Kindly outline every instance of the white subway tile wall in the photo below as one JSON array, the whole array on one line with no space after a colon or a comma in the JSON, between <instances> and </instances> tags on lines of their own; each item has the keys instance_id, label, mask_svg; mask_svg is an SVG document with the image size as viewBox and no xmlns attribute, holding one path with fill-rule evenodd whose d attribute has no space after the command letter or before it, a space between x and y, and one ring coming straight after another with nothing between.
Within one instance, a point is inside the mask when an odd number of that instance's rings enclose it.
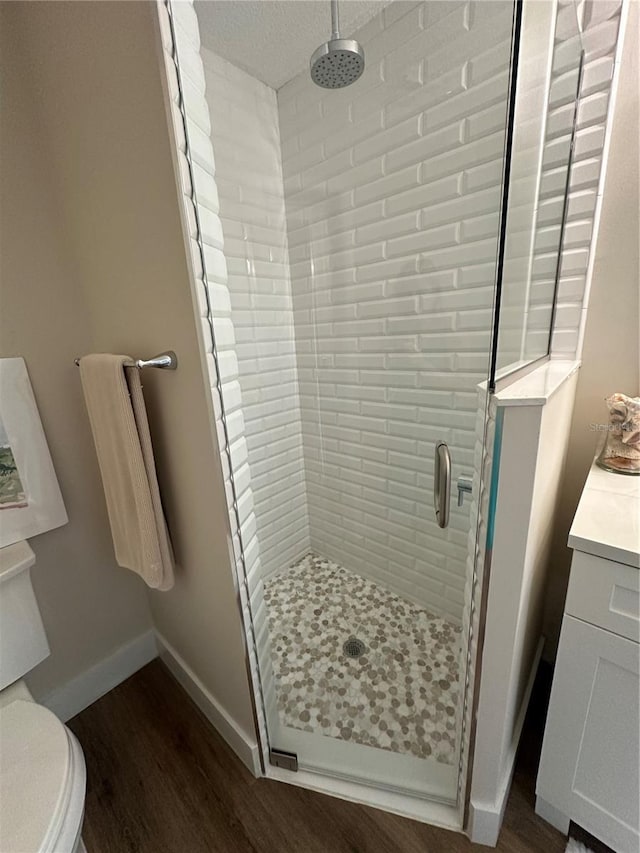
<instances>
[{"instance_id":1,"label":"white subway tile wall","mask_svg":"<svg viewBox=\"0 0 640 853\"><path fill-rule=\"evenodd\" d=\"M438 529L432 508L434 442L443 438L451 449L454 483L459 474L472 474L478 383L486 378L491 324L512 16L512 2L405 2L397 0L356 34L365 48L367 67L359 83L339 91L320 90L303 73L278 91L311 543L316 551L460 623L466 570L469 505L457 508L454 495L449 529Z\"/></svg>"},{"instance_id":2,"label":"white subway tile wall","mask_svg":"<svg viewBox=\"0 0 640 853\"><path fill-rule=\"evenodd\" d=\"M574 157L552 345L552 355L562 358L580 357L580 331L586 309L587 275L602 165L603 149L623 0L597 0L579 4L585 62L577 118L577 131ZM555 247L558 243L560 215L564 196L566 171L561 162L567 151L572 126L575 77L571 70L580 41L576 33L574 0L560 0L558 12L541 184L539 213L529 305L525 354L537 351L547 337L551 310L552 278L555 273Z\"/></svg>"},{"instance_id":3,"label":"white subway tile wall","mask_svg":"<svg viewBox=\"0 0 640 853\"><path fill-rule=\"evenodd\" d=\"M206 48L200 48L206 82L206 97L212 119L211 136L214 150L231 312L229 327L234 332L246 440L263 576L293 563L310 549L293 315L276 92ZM216 323L216 339L228 330Z\"/></svg>"}]
</instances>

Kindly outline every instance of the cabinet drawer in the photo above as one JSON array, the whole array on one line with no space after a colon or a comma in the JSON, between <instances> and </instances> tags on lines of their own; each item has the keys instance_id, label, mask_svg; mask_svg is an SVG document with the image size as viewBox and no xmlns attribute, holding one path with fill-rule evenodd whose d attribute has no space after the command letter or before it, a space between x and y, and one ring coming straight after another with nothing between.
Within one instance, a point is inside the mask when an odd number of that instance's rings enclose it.
<instances>
[{"instance_id":1,"label":"cabinet drawer","mask_svg":"<svg viewBox=\"0 0 640 853\"><path fill-rule=\"evenodd\" d=\"M573 554L569 586L565 609L566 613L631 640L640 643L640 571L636 568L577 551Z\"/></svg>"}]
</instances>

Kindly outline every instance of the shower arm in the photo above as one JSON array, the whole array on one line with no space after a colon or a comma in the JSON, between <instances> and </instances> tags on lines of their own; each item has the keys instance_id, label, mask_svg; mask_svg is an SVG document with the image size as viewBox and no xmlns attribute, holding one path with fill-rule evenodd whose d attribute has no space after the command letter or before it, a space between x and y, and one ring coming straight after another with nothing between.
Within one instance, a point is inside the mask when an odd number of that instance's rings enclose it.
<instances>
[{"instance_id":1,"label":"shower arm","mask_svg":"<svg viewBox=\"0 0 640 853\"><path fill-rule=\"evenodd\" d=\"M339 19L338 4L338 0L331 0L331 17L332 33L331 38L332 40L340 38L339 29Z\"/></svg>"}]
</instances>

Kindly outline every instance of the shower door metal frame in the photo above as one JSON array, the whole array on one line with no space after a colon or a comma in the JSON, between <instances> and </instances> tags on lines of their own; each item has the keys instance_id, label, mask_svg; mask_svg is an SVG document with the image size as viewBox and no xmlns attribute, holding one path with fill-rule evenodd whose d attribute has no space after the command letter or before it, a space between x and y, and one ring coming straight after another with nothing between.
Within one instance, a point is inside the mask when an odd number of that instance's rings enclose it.
<instances>
[{"instance_id":1,"label":"shower door metal frame","mask_svg":"<svg viewBox=\"0 0 640 853\"><path fill-rule=\"evenodd\" d=\"M242 584L248 585L244 546L238 509L237 493L222 386L212 306L209 291L203 239L189 134L187 110L184 95L172 4L172 0L156 0L159 15L154 18L158 28L158 47L161 67L165 70L165 62L170 62L174 66L179 90L179 111L181 128L185 141L184 156L188 167L191 190L190 200L195 224L195 239L199 252L206 303L206 319L211 338L212 354L216 370L216 385L219 401L219 414L214 415L224 440L219 442L221 456L225 457L229 474L228 481L232 490L232 501L228 504L229 512L235 515L239 547L239 553L232 553L236 577L236 601L244 629L245 651L245 663L258 749L261 774L266 777L269 749L268 730L265 725L261 725L260 710L265 720L264 711L265 705L260 670L257 661L256 633L251 608L244 606L241 593ZM179 139L175 125L177 120L172 111L172 101L169 82L165 73L162 77L168 124L173 130L171 145L177 184L180 191ZM171 51L164 48L162 41L161 9L165 9L168 17L172 43ZM193 265L189 254L189 217L184 202L180 210L190 271ZM252 663L250 651L252 646L256 665Z\"/></svg>"},{"instance_id":2,"label":"shower door metal frame","mask_svg":"<svg viewBox=\"0 0 640 853\"><path fill-rule=\"evenodd\" d=\"M476 521L475 553L469 605L470 609L464 698L462 712L461 743L458 788L458 804L461 810L462 827L468 834L468 827L473 770L476 727L476 716L479 700L484 642L484 633L490 576L490 548L489 533L480 546L482 524L490 517L490 501L497 488L497 466L495 456L492 461L496 467L490 471L491 486L486 490L487 502L484 507L479 499ZM503 162L502 191L500 214L500 229L497 253L493 321L491 332L490 363L485 397L484 428L479 476L481 487L487 450L491 401L496 389L495 377L503 275L510 174L515 124L515 114L524 0L513 0L512 40ZM475 611L478 613L476 636L473 631ZM471 725L466 732L467 720ZM466 772L463 764L466 757Z\"/></svg>"}]
</instances>

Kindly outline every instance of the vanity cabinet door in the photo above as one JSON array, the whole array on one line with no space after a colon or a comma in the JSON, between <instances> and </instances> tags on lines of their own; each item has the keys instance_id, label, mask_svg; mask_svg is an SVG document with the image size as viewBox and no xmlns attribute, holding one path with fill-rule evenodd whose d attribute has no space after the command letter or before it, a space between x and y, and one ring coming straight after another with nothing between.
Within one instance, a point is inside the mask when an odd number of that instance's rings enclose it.
<instances>
[{"instance_id":1,"label":"vanity cabinet door","mask_svg":"<svg viewBox=\"0 0 640 853\"><path fill-rule=\"evenodd\" d=\"M537 795L556 809L620 853L637 853L639 848L640 683L639 672L640 645L565 614L554 678L537 785Z\"/></svg>"}]
</instances>

